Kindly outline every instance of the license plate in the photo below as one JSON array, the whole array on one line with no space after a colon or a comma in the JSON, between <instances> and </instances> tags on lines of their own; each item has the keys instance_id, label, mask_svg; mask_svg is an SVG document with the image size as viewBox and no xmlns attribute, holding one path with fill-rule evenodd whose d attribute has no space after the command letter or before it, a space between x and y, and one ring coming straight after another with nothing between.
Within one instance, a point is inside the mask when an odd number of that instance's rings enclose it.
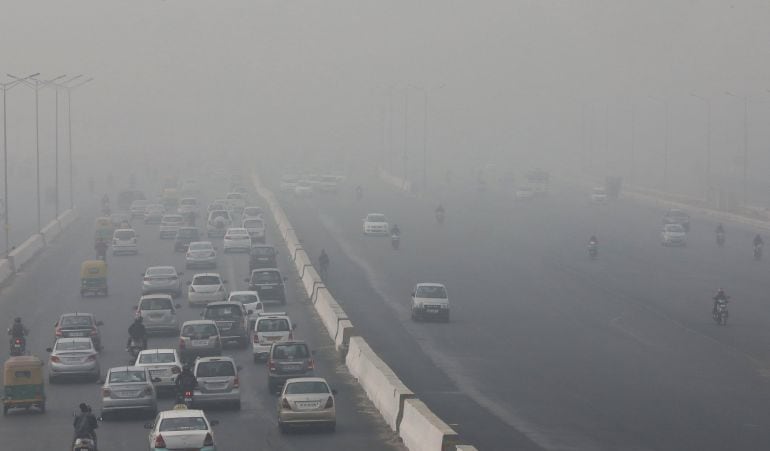
<instances>
[{"instance_id":1,"label":"license plate","mask_svg":"<svg viewBox=\"0 0 770 451\"><path fill-rule=\"evenodd\" d=\"M281 339L281 337L279 336L271 336L269 337L265 337L267 341L277 341Z\"/></svg>"},{"instance_id":2,"label":"license plate","mask_svg":"<svg viewBox=\"0 0 770 451\"><path fill-rule=\"evenodd\" d=\"M207 340L192 340L191 342L192 346L197 347L208 346L209 341Z\"/></svg>"},{"instance_id":3,"label":"license plate","mask_svg":"<svg viewBox=\"0 0 770 451\"><path fill-rule=\"evenodd\" d=\"M316 409L320 407L320 402L301 402L301 401L296 403L297 408L300 409Z\"/></svg>"},{"instance_id":4,"label":"license plate","mask_svg":"<svg viewBox=\"0 0 770 451\"><path fill-rule=\"evenodd\" d=\"M68 335L72 337L85 337L86 335L86 333L84 332L70 332Z\"/></svg>"},{"instance_id":5,"label":"license plate","mask_svg":"<svg viewBox=\"0 0 770 451\"><path fill-rule=\"evenodd\" d=\"M439 311L439 309L437 308L427 308L427 312L432 313L438 313Z\"/></svg>"}]
</instances>

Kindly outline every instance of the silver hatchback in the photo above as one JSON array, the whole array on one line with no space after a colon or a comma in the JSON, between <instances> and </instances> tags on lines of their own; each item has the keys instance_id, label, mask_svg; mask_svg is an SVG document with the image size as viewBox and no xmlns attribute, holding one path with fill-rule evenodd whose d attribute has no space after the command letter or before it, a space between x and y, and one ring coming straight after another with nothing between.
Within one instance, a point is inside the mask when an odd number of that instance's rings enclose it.
<instances>
[{"instance_id":1,"label":"silver hatchback","mask_svg":"<svg viewBox=\"0 0 770 451\"><path fill-rule=\"evenodd\" d=\"M193 401L196 405L204 403L218 403L229 404L239 410L241 406L239 380L238 372L239 368L231 357L204 357L196 360L194 371L197 381L197 387L194 392Z\"/></svg>"},{"instance_id":2,"label":"silver hatchback","mask_svg":"<svg viewBox=\"0 0 770 451\"><path fill-rule=\"evenodd\" d=\"M102 417L105 418L109 414L122 411L143 411L154 416L157 412L157 397L156 390L153 385L154 380L152 379L148 368L133 366L110 368L105 379L102 383ZM158 383L161 380L156 378Z\"/></svg>"},{"instance_id":3,"label":"silver hatchback","mask_svg":"<svg viewBox=\"0 0 770 451\"><path fill-rule=\"evenodd\" d=\"M184 273L178 273L173 266L153 266L147 268L143 274L142 289L142 294L159 293L170 293L176 297L180 296L182 292L182 283L180 277Z\"/></svg>"},{"instance_id":4,"label":"silver hatchback","mask_svg":"<svg viewBox=\"0 0 770 451\"><path fill-rule=\"evenodd\" d=\"M220 334L215 322L210 320L194 320L184 322L180 331L179 346L179 354L183 361L189 361L196 357L205 356L217 356L221 355L222 345Z\"/></svg>"},{"instance_id":5,"label":"silver hatchback","mask_svg":"<svg viewBox=\"0 0 770 451\"><path fill-rule=\"evenodd\" d=\"M176 311L182 305L174 304L170 295L162 294L152 294L141 297L136 308L137 316L143 317L143 323L148 333L169 333L176 334L179 330L179 320Z\"/></svg>"}]
</instances>

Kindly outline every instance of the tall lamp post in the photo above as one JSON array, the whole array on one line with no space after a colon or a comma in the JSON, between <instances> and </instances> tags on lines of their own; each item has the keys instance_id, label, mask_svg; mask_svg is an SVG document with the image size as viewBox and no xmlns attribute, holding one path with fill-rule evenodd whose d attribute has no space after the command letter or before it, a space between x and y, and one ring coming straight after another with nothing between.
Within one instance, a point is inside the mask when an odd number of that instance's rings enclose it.
<instances>
[{"instance_id":1,"label":"tall lamp post","mask_svg":"<svg viewBox=\"0 0 770 451\"><path fill-rule=\"evenodd\" d=\"M711 133L712 125L712 111L710 99L699 95L695 93L691 93L691 95L705 103L707 108L706 139L706 158L705 179L704 181L706 189L707 194L709 185L711 168L711 141L712 131Z\"/></svg>"},{"instance_id":2,"label":"tall lamp post","mask_svg":"<svg viewBox=\"0 0 770 451\"><path fill-rule=\"evenodd\" d=\"M408 87L422 92L424 99L423 116L423 156L422 179L422 190L424 193L427 189L427 169L428 137L428 123L429 101L429 89L420 86L410 85ZM436 87L436 89L444 87L443 84Z\"/></svg>"},{"instance_id":3,"label":"tall lamp post","mask_svg":"<svg viewBox=\"0 0 770 451\"><path fill-rule=\"evenodd\" d=\"M739 96L727 91L725 94L732 97L743 100L744 104L744 128L743 171L743 202L745 206L748 201L747 197L748 185L747 179L748 169L748 96Z\"/></svg>"},{"instance_id":4,"label":"tall lamp post","mask_svg":"<svg viewBox=\"0 0 770 451\"><path fill-rule=\"evenodd\" d=\"M68 151L69 183L69 187L70 209L74 208L73 171L72 133L72 122L71 95L72 91L94 80L94 78L89 78L71 86L63 86L67 91L68 119Z\"/></svg>"},{"instance_id":5,"label":"tall lamp post","mask_svg":"<svg viewBox=\"0 0 770 451\"><path fill-rule=\"evenodd\" d=\"M29 77L34 83L30 82L25 78L18 77L11 74L6 74L10 77L34 89L35 95L35 134L36 158L37 212L37 227L38 233L42 230L41 211L40 169L39 125L39 91L41 87L49 85L66 76L67 75L62 75L49 80L41 81L34 77Z\"/></svg>"},{"instance_id":6,"label":"tall lamp post","mask_svg":"<svg viewBox=\"0 0 770 451\"><path fill-rule=\"evenodd\" d=\"M649 96L650 99L658 101L663 103L665 109L664 152L663 184L663 190L665 193L668 189L668 177L669 155L669 128L670 126L669 103L667 99L660 99L653 96Z\"/></svg>"},{"instance_id":7,"label":"tall lamp post","mask_svg":"<svg viewBox=\"0 0 770 451\"><path fill-rule=\"evenodd\" d=\"M3 225L5 237L6 256L10 250L9 231L10 227L8 222L9 214L8 167L8 155L7 132L7 106L6 101L7 91L19 84L19 79L14 81L0 84L3 94L3 157L4 165L3 220ZM35 73L24 78L26 80L39 75L39 73Z\"/></svg>"}]
</instances>

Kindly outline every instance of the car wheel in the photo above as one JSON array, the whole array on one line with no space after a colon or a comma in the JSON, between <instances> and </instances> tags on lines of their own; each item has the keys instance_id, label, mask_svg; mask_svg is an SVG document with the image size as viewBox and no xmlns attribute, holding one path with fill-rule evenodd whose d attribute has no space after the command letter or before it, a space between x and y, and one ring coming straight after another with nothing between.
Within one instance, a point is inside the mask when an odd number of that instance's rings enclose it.
<instances>
[{"instance_id":1,"label":"car wheel","mask_svg":"<svg viewBox=\"0 0 770 451\"><path fill-rule=\"evenodd\" d=\"M278 425L279 431L283 434L289 433L288 426L283 423L279 422Z\"/></svg>"}]
</instances>

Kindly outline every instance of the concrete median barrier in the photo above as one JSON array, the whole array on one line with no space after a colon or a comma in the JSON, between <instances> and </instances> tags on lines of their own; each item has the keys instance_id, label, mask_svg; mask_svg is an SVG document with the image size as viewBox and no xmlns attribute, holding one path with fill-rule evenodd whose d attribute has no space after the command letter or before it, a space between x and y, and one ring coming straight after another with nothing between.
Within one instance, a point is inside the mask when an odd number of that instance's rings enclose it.
<instances>
[{"instance_id":1,"label":"concrete median barrier","mask_svg":"<svg viewBox=\"0 0 770 451\"><path fill-rule=\"evenodd\" d=\"M337 338L339 323L342 320L348 320L347 315L332 296L328 289L317 290L314 302L315 309L322 321L329 335L333 340Z\"/></svg>"},{"instance_id":2,"label":"concrete median barrier","mask_svg":"<svg viewBox=\"0 0 770 451\"><path fill-rule=\"evenodd\" d=\"M450 448L456 451L477 451L477 448L473 446L469 445L458 445L453 448Z\"/></svg>"},{"instance_id":3,"label":"concrete median barrier","mask_svg":"<svg viewBox=\"0 0 770 451\"><path fill-rule=\"evenodd\" d=\"M348 351L346 357L346 365L353 376L357 378L359 383L391 429L397 432L401 419L405 400L415 397L414 393L405 386L391 369L374 353L363 338L354 336L350 338Z\"/></svg>"},{"instance_id":4,"label":"concrete median barrier","mask_svg":"<svg viewBox=\"0 0 770 451\"><path fill-rule=\"evenodd\" d=\"M342 319L344 320L339 320L337 328L337 333L335 337L333 337L335 342L335 348L345 356L349 347L349 342L352 337L356 335L356 331L351 321L346 319Z\"/></svg>"},{"instance_id":5,"label":"concrete median barrier","mask_svg":"<svg viewBox=\"0 0 770 451\"><path fill-rule=\"evenodd\" d=\"M50 245L57 236L61 233L62 229L58 220L54 220L44 227L41 231L45 245Z\"/></svg>"},{"instance_id":6,"label":"concrete median barrier","mask_svg":"<svg viewBox=\"0 0 770 451\"><path fill-rule=\"evenodd\" d=\"M295 267L299 274L300 278L304 278L305 269L313 266L312 265L310 258L307 254L304 249L300 248L295 251L293 260L294 260Z\"/></svg>"},{"instance_id":7,"label":"concrete median barrier","mask_svg":"<svg viewBox=\"0 0 770 451\"><path fill-rule=\"evenodd\" d=\"M438 417L421 401L417 399L408 399L404 400L403 414L399 429L399 435L402 439L405 446L411 451L433 451L456 450L459 442L458 434Z\"/></svg>"},{"instance_id":8,"label":"concrete median barrier","mask_svg":"<svg viewBox=\"0 0 770 451\"><path fill-rule=\"evenodd\" d=\"M18 246L8 254L8 258L14 270L18 271L40 251L44 248L44 243L43 236L39 234L35 234Z\"/></svg>"},{"instance_id":9,"label":"concrete median barrier","mask_svg":"<svg viewBox=\"0 0 770 451\"><path fill-rule=\"evenodd\" d=\"M302 278L302 283L305 290L309 299L313 302L315 302L316 297L319 287L325 286L322 279L320 277L313 266L309 266L305 268L303 277Z\"/></svg>"},{"instance_id":10,"label":"concrete median barrier","mask_svg":"<svg viewBox=\"0 0 770 451\"><path fill-rule=\"evenodd\" d=\"M4 283L14 274L14 269L10 260L6 259L2 259L0 262L0 284Z\"/></svg>"}]
</instances>

